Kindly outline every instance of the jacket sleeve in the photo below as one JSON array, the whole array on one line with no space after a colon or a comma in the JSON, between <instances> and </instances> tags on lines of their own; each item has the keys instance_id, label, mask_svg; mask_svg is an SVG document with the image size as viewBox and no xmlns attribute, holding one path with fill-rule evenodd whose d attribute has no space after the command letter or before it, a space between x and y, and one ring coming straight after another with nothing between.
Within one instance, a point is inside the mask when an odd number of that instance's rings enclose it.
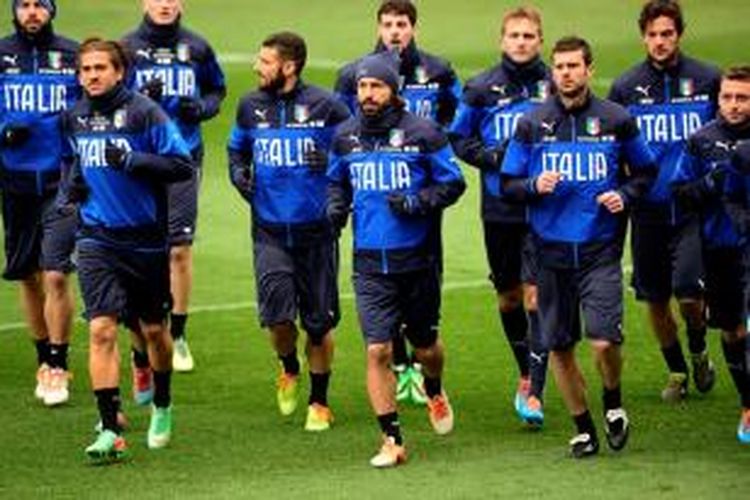
<instances>
[{"instance_id":1,"label":"jacket sleeve","mask_svg":"<svg viewBox=\"0 0 750 500\"><path fill-rule=\"evenodd\" d=\"M254 173L252 166L253 159L252 140L248 131L236 123L231 132L230 138L227 146L229 174L231 183L246 201L252 202L253 184Z\"/></svg>"},{"instance_id":2,"label":"jacket sleeve","mask_svg":"<svg viewBox=\"0 0 750 500\"><path fill-rule=\"evenodd\" d=\"M435 146L432 152L427 153L429 162L430 184L419 191L418 195L421 211L425 213L438 212L455 203L465 191L466 185L456 157L445 135L437 130L438 135L434 140Z\"/></svg>"},{"instance_id":3,"label":"jacket sleeve","mask_svg":"<svg viewBox=\"0 0 750 500\"><path fill-rule=\"evenodd\" d=\"M189 150L175 124L158 108L154 108L149 125L145 131L147 142L150 146L148 151L131 151L125 167L127 172L137 176L147 177L156 182L163 183L171 183L188 180L194 175L194 167Z\"/></svg>"},{"instance_id":4,"label":"jacket sleeve","mask_svg":"<svg viewBox=\"0 0 750 500\"><path fill-rule=\"evenodd\" d=\"M329 158L329 164L327 172L328 181L326 207L326 215L334 230L339 231L345 226L351 209L353 198L353 193L347 165L343 158L334 151Z\"/></svg>"},{"instance_id":5,"label":"jacket sleeve","mask_svg":"<svg viewBox=\"0 0 750 500\"><path fill-rule=\"evenodd\" d=\"M455 116L448 133L451 143L456 154L459 158L468 164L481 170L497 169L502 159L502 154L492 154L485 146L480 135L479 129L482 118L484 112L482 108L471 104L467 101L465 92L464 98L458 105Z\"/></svg>"},{"instance_id":6,"label":"jacket sleeve","mask_svg":"<svg viewBox=\"0 0 750 500\"><path fill-rule=\"evenodd\" d=\"M624 183L619 187L618 191L623 198L626 205L635 203L649 192L656 178L658 171L655 157L638 128L634 118L628 117L618 133L622 146L623 159L628 165L628 174Z\"/></svg>"},{"instance_id":7,"label":"jacket sleeve","mask_svg":"<svg viewBox=\"0 0 750 500\"><path fill-rule=\"evenodd\" d=\"M508 145L501 166L501 185L502 195L510 201L521 202L531 201L539 196L535 189L536 178L530 175L531 149L532 134L533 126L524 116L519 122L515 131L514 136Z\"/></svg>"},{"instance_id":8,"label":"jacket sleeve","mask_svg":"<svg viewBox=\"0 0 750 500\"><path fill-rule=\"evenodd\" d=\"M225 77L213 50L209 46L205 61L204 59L199 70L198 79L201 91L201 98L203 110L202 116L202 120L208 120L219 114L221 104L226 96L226 88Z\"/></svg>"}]
</instances>

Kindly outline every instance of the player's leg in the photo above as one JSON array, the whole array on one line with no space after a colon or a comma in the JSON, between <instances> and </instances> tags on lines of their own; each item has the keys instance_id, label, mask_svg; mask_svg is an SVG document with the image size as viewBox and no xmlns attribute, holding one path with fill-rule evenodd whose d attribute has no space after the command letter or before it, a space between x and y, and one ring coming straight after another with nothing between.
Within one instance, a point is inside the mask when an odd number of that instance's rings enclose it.
<instances>
[{"instance_id":1,"label":"player's leg","mask_svg":"<svg viewBox=\"0 0 750 500\"><path fill-rule=\"evenodd\" d=\"M543 399L549 354L543 339L538 314L538 288L536 282L538 270L538 258L536 246L533 235L529 232L525 237L522 255L522 272L524 309L527 313L529 324L528 340L529 344L529 363L530 385L529 396L526 402L522 418L526 423L535 427L541 426L544 422Z\"/></svg>"}]
</instances>

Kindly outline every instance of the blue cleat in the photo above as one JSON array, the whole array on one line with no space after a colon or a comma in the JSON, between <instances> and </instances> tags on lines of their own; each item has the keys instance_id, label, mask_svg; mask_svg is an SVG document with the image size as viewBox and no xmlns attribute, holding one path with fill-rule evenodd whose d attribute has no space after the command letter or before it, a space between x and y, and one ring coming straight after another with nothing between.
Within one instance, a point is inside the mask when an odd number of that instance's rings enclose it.
<instances>
[{"instance_id":1,"label":"blue cleat","mask_svg":"<svg viewBox=\"0 0 750 500\"><path fill-rule=\"evenodd\" d=\"M737 437L741 444L750 444L750 408L743 408L742 415L738 426L737 433Z\"/></svg>"}]
</instances>

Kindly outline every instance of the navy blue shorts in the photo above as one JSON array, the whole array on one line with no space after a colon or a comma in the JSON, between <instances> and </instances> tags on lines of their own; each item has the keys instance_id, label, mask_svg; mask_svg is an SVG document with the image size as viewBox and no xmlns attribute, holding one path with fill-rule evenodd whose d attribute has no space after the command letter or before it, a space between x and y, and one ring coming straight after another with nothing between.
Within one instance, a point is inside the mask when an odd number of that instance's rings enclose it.
<instances>
[{"instance_id":1,"label":"navy blue shorts","mask_svg":"<svg viewBox=\"0 0 750 500\"><path fill-rule=\"evenodd\" d=\"M732 332L736 330L745 320L746 314L746 300L745 296L746 284L743 250L739 248L716 248L714 249L704 249L706 276L706 299L708 322L710 327Z\"/></svg>"},{"instance_id":2,"label":"navy blue shorts","mask_svg":"<svg viewBox=\"0 0 750 500\"><path fill-rule=\"evenodd\" d=\"M631 251L633 262L632 284L638 300L659 303L668 302L673 295L678 299L700 299L704 295L700 221L697 217L679 226L672 226L665 224L645 224L634 221L632 225L631 242Z\"/></svg>"},{"instance_id":3,"label":"navy blue shorts","mask_svg":"<svg viewBox=\"0 0 750 500\"><path fill-rule=\"evenodd\" d=\"M71 259L75 246L75 235L77 220L75 214L62 215L57 211L55 194L43 196L5 192L2 195L2 208L6 262L3 277L7 280L24 280L38 271L59 271L67 274L73 271L74 267Z\"/></svg>"},{"instance_id":4,"label":"navy blue shorts","mask_svg":"<svg viewBox=\"0 0 750 500\"><path fill-rule=\"evenodd\" d=\"M367 344L373 344L390 342L397 334L403 323L406 337L415 348L424 348L432 346L437 338L440 317L441 289L440 269L435 265L425 269L397 274L354 273L353 278L359 320Z\"/></svg>"},{"instance_id":5,"label":"navy blue shorts","mask_svg":"<svg viewBox=\"0 0 750 500\"><path fill-rule=\"evenodd\" d=\"M191 179L174 183L168 184L168 239L170 246L189 246L193 244L197 227L198 209L198 198L202 175L201 167L203 156L202 148L192 153L192 158L195 167Z\"/></svg>"},{"instance_id":6,"label":"navy blue shorts","mask_svg":"<svg viewBox=\"0 0 750 500\"><path fill-rule=\"evenodd\" d=\"M327 332L336 327L340 319L340 313L337 278L338 274L338 246L334 240L324 240L310 245L295 247L285 247L266 238L261 241L254 241L254 260L259 314L262 326L266 327L286 322L295 322L298 314L303 328L312 338L322 338Z\"/></svg>"},{"instance_id":7,"label":"navy blue shorts","mask_svg":"<svg viewBox=\"0 0 750 500\"><path fill-rule=\"evenodd\" d=\"M115 316L121 321L131 325L138 320L148 324L160 323L166 320L171 304L169 265L169 258L167 249L152 251L139 251L107 247L91 241L83 240L78 243L78 273L81 291L85 307L85 317L90 320L100 316Z\"/></svg>"},{"instance_id":8,"label":"navy blue shorts","mask_svg":"<svg viewBox=\"0 0 750 500\"><path fill-rule=\"evenodd\" d=\"M543 333L545 346L552 351L562 351L570 349L581 337L581 313L587 337L591 339L606 340L616 344L622 344L622 320L623 310L621 265L619 261L609 259L602 262L591 262L585 267L574 269L562 269L540 266L538 274L538 310L540 321L540 329Z\"/></svg>"},{"instance_id":9,"label":"navy blue shorts","mask_svg":"<svg viewBox=\"0 0 750 500\"><path fill-rule=\"evenodd\" d=\"M502 293L516 288L522 283L528 283L532 284L536 282L537 261L533 238L527 224L523 224L483 221L485 250L491 273L489 278L498 293Z\"/></svg>"}]
</instances>

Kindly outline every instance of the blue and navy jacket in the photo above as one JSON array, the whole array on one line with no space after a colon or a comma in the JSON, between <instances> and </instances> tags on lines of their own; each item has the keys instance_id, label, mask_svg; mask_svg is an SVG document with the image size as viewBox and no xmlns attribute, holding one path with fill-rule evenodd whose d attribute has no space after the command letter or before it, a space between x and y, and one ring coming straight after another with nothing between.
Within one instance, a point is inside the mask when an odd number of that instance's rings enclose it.
<instances>
[{"instance_id":1,"label":"blue and navy jacket","mask_svg":"<svg viewBox=\"0 0 750 500\"><path fill-rule=\"evenodd\" d=\"M738 144L750 142L750 126L736 127L729 124L720 117L699 130L690 137L671 181L673 185L688 183L698 183L704 196L701 210L703 243L705 248L738 247L743 244L743 239L729 212L738 205L747 210L748 177L735 169L732 164L734 150ZM724 174L716 180L711 174L718 170L724 170Z\"/></svg>"},{"instance_id":2,"label":"blue and navy jacket","mask_svg":"<svg viewBox=\"0 0 750 500\"><path fill-rule=\"evenodd\" d=\"M111 247L141 250L166 249L167 224L167 183L190 179L193 174L193 166L188 149L175 125L155 103L146 97L128 90L123 84L119 84L106 95L92 99L85 97L76 103L74 107L63 115L63 128L68 146L65 156L69 169L62 187L60 204L79 204L79 241L91 241ZM129 152L123 169L115 169L106 162L105 149L110 142Z\"/></svg>"},{"instance_id":3,"label":"blue and navy jacket","mask_svg":"<svg viewBox=\"0 0 750 500\"><path fill-rule=\"evenodd\" d=\"M126 35L123 40L132 57L132 69L129 75L129 86L134 90L139 90L146 82L156 78L164 82L163 95L160 104L170 117L177 125L185 141L193 153L202 147L200 124L181 121L177 113L179 98L184 97L198 99L202 108L200 120L205 121L217 115L226 93L225 79L214 52L208 42L198 35L182 27L179 21L171 25L165 26L154 25L146 15L140 26L134 31Z\"/></svg>"},{"instance_id":4,"label":"blue and navy jacket","mask_svg":"<svg viewBox=\"0 0 750 500\"><path fill-rule=\"evenodd\" d=\"M0 87L2 94L0 101L0 130L9 125L22 125L30 128L31 136L26 143L17 147L7 147L0 149L0 184L5 190L24 193L49 194L57 189L61 173L62 139L60 129L60 114L71 106L81 96L76 74L76 55L79 45L72 40L56 35L49 24L34 36L25 33L17 26L16 33L0 40Z\"/></svg>"},{"instance_id":5,"label":"blue and navy jacket","mask_svg":"<svg viewBox=\"0 0 750 500\"><path fill-rule=\"evenodd\" d=\"M541 104L550 95L551 83L548 69L539 58L522 66L514 63L505 55L501 63L469 80L464 88L462 100L449 131L449 136L457 155L468 164L478 168L481 173L481 210L483 220L510 223L527 223L527 206L504 199L500 190L500 168L503 154L496 155L497 163L488 164L482 153L489 150L502 151L512 137L518 120L527 112Z\"/></svg>"},{"instance_id":6,"label":"blue and navy jacket","mask_svg":"<svg viewBox=\"0 0 750 500\"><path fill-rule=\"evenodd\" d=\"M335 128L350 116L347 108L330 93L317 87L304 84L300 81L290 93L280 94L261 90L250 93L243 97L238 106L235 126L232 130L228 146L231 180L240 193L252 206L254 237L269 236L289 247L308 244L317 238L333 236L325 213L327 179L324 171L311 170L305 162L304 152L314 150L326 153L330 147ZM253 179L252 186L242 181L243 170L251 170Z\"/></svg>"},{"instance_id":7,"label":"blue and navy jacket","mask_svg":"<svg viewBox=\"0 0 750 500\"><path fill-rule=\"evenodd\" d=\"M328 210L352 210L354 242L354 272L386 274L407 272L440 264L440 223L442 210L457 201L466 188L458 162L445 134L435 122L422 118L396 107L389 106L381 116L374 118L359 115L350 119L339 127L333 141L329 171ZM420 208L410 215L397 214L391 208L387 198L390 193L398 193L415 197Z\"/></svg>"},{"instance_id":8,"label":"blue and navy jacket","mask_svg":"<svg viewBox=\"0 0 750 500\"><path fill-rule=\"evenodd\" d=\"M640 129L656 157L659 173L651 191L632 214L638 222L677 225L685 219L671 193L670 183L681 155L684 151L688 139L692 134L714 118L717 110L717 99L720 82L720 71L716 68L680 54L676 65L665 69L659 69L649 61L645 61L630 69L614 82L608 98L626 107L636 119Z\"/></svg>"},{"instance_id":9,"label":"blue and navy jacket","mask_svg":"<svg viewBox=\"0 0 750 500\"><path fill-rule=\"evenodd\" d=\"M405 101L408 111L420 117L431 119L446 127L452 122L461 94L460 81L447 61L418 49L413 40L401 55L399 73L402 80L400 95ZM352 114L358 114L356 71L360 60L357 60L341 68L335 87L335 95L346 104ZM375 53L389 50L382 42L378 42Z\"/></svg>"},{"instance_id":10,"label":"blue and navy jacket","mask_svg":"<svg viewBox=\"0 0 750 500\"><path fill-rule=\"evenodd\" d=\"M553 97L520 119L503 161L502 173L506 178L503 187L509 196L530 199L530 225L541 244L542 264L554 267L578 267L587 253L595 253L598 248L612 248L611 258L619 258L627 220L623 216L612 214L596 201L597 196L612 189L618 191L627 205L631 206L643 196L651 186L655 172L655 160L633 118L619 105L590 95L581 108L566 110L558 97ZM561 173L561 179L553 193L542 196L535 193L535 178L547 170Z\"/></svg>"}]
</instances>

